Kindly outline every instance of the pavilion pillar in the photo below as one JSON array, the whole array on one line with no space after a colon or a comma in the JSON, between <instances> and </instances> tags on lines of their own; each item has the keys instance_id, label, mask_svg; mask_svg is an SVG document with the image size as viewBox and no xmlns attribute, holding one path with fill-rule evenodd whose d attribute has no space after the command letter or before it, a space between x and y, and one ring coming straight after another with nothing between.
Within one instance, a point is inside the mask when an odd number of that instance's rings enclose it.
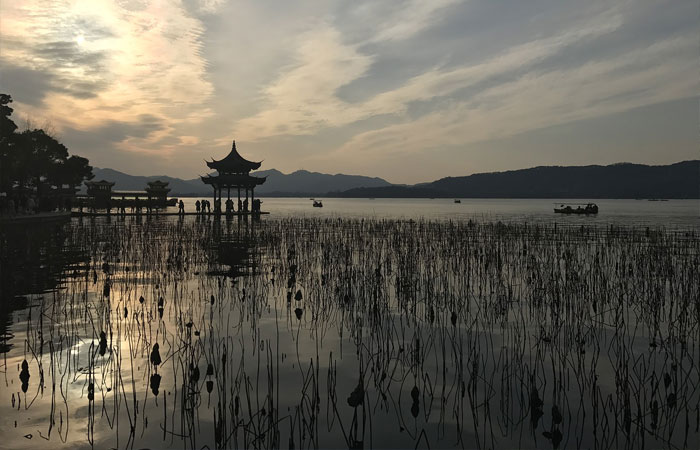
<instances>
[{"instance_id":1,"label":"pavilion pillar","mask_svg":"<svg viewBox=\"0 0 700 450\"><path fill-rule=\"evenodd\" d=\"M251 187L251 211L254 211L254 206L253 208L254 202L254 187Z\"/></svg>"}]
</instances>

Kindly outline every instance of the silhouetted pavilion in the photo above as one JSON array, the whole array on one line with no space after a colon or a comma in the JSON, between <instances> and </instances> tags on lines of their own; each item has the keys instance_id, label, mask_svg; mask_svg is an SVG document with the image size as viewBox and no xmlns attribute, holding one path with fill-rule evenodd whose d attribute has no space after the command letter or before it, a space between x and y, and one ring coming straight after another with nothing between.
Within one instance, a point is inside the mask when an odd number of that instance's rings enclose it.
<instances>
[{"instance_id":1,"label":"silhouetted pavilion","mask_svg":"<svg viewBox=\"0 0 700 450\"><path fill-rule=\"evenodd\" d=\"M153 204L159 207L165 207L167 203L167 195L170 190L168 187L169 183L158 180L155 180L147 183L148 186L145 190L148 200L149 205Z\"/></svg>"},{"instance_id":2,"label":"silhouetted pavilion","mask_svg":"<svg viewBox=\"0 0 700 450\"><path fill-rule=\"evenodd\" d=\"M225 189L227 193L227 202L231 197L231 189L237 189L238 207L238 212L247 212L249 203L249 190L250 192L250 209L254 212L259 212L258 204L254 203L254 187L260 185L266 181L266 177L254 177L249 174L251 170L256 170L261 166L261 162L255 162L247 160L238 153L234 139L230 153L224 159L208 161L206 163L209 168L215 170L219 173L213 176L209 175L201 177L202 181L206 184L213 186L215 211L220 212L222 199L223 195L221 190ZM244 189L245 197L245 202L241 202L241 189Z\"/></svg>"},{"instance_id":3,"label":"silhouetted pavilion","mask_svg":"<svg viewBox=\"0 0 700 450\"><path fill-rule=\"evenodd\" d=\"M92 206L96 208L103 208L109 205L112 194L112 188L115 184L115 182L110 182L103 179L99 181L89 181L85 182L87 189L87 195L92 198Z\"/></svg>"}]
</instances>

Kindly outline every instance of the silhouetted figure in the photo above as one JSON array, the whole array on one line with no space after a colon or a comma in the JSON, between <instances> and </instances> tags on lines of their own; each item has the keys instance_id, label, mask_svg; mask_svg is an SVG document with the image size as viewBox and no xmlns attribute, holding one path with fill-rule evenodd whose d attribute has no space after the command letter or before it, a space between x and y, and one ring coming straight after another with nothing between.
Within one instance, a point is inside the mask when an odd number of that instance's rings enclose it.
<instances>
[{"instance_id":1,"label":"silhouetted figure","mask_svg":"<svg viewBox=\"0 0 700 450\"><path fill-rule=\"evenodd\" d=\"M107 342L106 335L104 331L101 331L100 333L99 348L99 352L100 356L104 356L106 352L107 348Z\"/></svg>"},{"instance_id":2,"label":"silhouetted figure","mask_svg":"<svg viewBox=\"0 0 700 450\"><path fill-rule=\"evenodd\" d=\"M243 211L247 212L248 210L248 199L245 199L243 202Z\"/></svg>"},{"instance_id":3,"label":"silhouetted figure","mask_svg":"<svg viewBox=\"0 0 700 450\"><path fill-rule=\"evenodd\" d=\"M184 209L184 202L181 200L179 200L179 214L185 215L184 214L185 210Z\"/></svg>"},{"instance_id":4,"label":"silhouetted figure","mask_svg":"<svg viewBox=\"0 0 700 450\"><path fill-rule=\"evenodd\" d=\"M196 213L199 214L200 212L200 202L198 199L195 203Z\"/></svg>"},{"instance_id":5,"label":"silhouetted figure","mask_svg":"<svg viewBox=\"0 0 700 450\"><path fill-rule=\"evenodd\" d=\"M28 388L28 384L30 376L28 368L28 364L26 360L23 360L21 367L21 371L19 377L21 381L22 385L21 386L23 392L26 393Z\"/></svg>"},{"instance_id":6,"label":"silhouetted figure","mask_svg":"<svg viewBox=\"0 0 700 450\"><path fill-rule=\"evenodd\" d=\"M159 388L161 380L161 375L160 375L156 373L150 376L150 384L151 390L154 396L158 396L159 392Z\"/></svg>"},{"instance_id":7,"label":"silhouetted figure","mask_svg":"<svg viewBox=\"0 0 700 450\"><path fill-rule=\"evenodd\" d=\"M160 365L162 361L159 352L159 344L155 343L152 350L150 357L150 362L156 367Z\"/></svg>"},{"instance_id":8,"label":"silhouetted figure","mask_svg":"<svg viewBox=\"0 0 700 450\"><path fill-rule=\"evenodd\" d=\"M226 213L227 215L232 213L233 209L233 202L231 199L227 199L226 204Z\"/></svg>"}]
</instances>

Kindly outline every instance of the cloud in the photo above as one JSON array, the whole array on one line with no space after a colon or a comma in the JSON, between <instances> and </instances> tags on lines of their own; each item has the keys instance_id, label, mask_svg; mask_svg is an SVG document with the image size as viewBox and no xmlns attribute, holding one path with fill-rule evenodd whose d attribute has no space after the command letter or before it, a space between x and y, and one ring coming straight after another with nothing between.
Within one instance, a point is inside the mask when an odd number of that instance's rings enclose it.
<instances>
[{"instance_id":1,"label":"cloud","mask_svg":"<svg viewBox=\"0 0 700 450\"><path fill-rule=\"evenodd\" d=\"M358 119L358 111L348 108L335 94L339 88L363 75L371 64L372 58L359 53L356 46L343 43L339 32L327 23L322 23L300 37L296 53L296 62L284 69L284 74L263 92L264 110L253 117L240 121L236 127L235 135L242 140L255 140L261 137L290 134L311 134L324 127L342 125Z\"/></svg>"},{"instance_id":2,"label":"cloud","mask_svg":"<svg viewBox=\"0 0 700 450\"><path fill-rule=\"evenodd\" d=\"M414 35L433 25L440 17L441 13L444 13L447 8L460 2L460 0L433 0L429 1L421 0L412 0L400 2L395 11L389 18L380 25L379 32L370 40L375 41L398 40L405 39Z\"/></svg>"},{"instance_id":3,"label":"cloud","mask_svg":"<svg viewBox=\"0 0 700 450\"><path fill-rule=\"evenodd\" d=\"M283 74L263 92L264 110L253 117L239 121L235 134L245 140L257 140L279 135L296 135L313 134L326 127L338 127L383 114L403 114L412 102L425 101L450 95L457 91L494 77L525 68L561 51L569 45L582 39L598 36L616 29L620 22L619 18L612 16L601 22L597 16L584 27L555 36L517 45L484 62L472 65L464 65L454 69L433 68L409 80L403 85L381 93L361 103L350 103L341 99L337 94L340 88L366 75L374 57L360 53L359 44L352 45L343 43L341 33L325 23L303 36L300 41L295 64L283 70Z\"/></svg>"},{"instance_id":4,"label":"cloud","mask_svg":"<svg viewBox=\"0 0 700 450\"><path fill-rule=\"evenodd\" d=\"M29 0L3 3L0 18L2 87L14 96L16 115L49 120L67 140L78 142L99 167L125 158L124 164L146 172L149 168L136 163L140 154L185 177L200 169L201 158L227 151L234 137L253 158L264 159L278 169L295 170L301 165L312 170L375 172L382 163L388 172L409 155L413 165L431 164L441 169L450 167L448 152L473 152L488 167L487 142L510 142L513 155L521 150L509 138L526 132L531 137L547 127L623 113L642 106L697 96L697 5L687 0L643 0L632 2L538 0L506 3L489 0L396 0L226 2L222 0Z\"/></svg>"},{"instance_id":5,"label":"cloud","mask_svg":"<svg viewBox=\"0 0 700 450\"><path fill-rule=\"evenodd\" d=\"M31 0L22 3L3 4L3 62L11 63L10 79L22 72L36 72L33 82L42 90L35 95L22 93L15 98L27 115L48 116L58 129L91 130L96 133L105 133L105 139L110 140L123 124L144 124L144 118L157 118L157 122L168 126L158 126L151 132L119 141L125 149L170 152L174 146L158 146L168 132L173 132L178 124L200 122L212 114L206 102L214 89L207 79L207 64L201 54L202 22L189 15L182 4L162 0L113 2L106 0L84 0L47 2Z\"/></svg>"},{"instance_id":6,"label":"cloud","mask_svg":"<svg viewBox=\"0 0 700 450\"><path fill-rule=\"evenodd\" d=\"M326 157L339 160L373 152L390 155L406 155L453 146L468 146L473 143L512 136L526 131L589 118L603 116L644 106L694 96L700 86L697 80L686 75L697 69L697 63L686 56L697 46L696 40L689 36L670 38L614 59L589 62L577 67L531 72L512 81L495 85L459 102L453 102L417 119L358 134Z\"/></svg>"}]
</instances>

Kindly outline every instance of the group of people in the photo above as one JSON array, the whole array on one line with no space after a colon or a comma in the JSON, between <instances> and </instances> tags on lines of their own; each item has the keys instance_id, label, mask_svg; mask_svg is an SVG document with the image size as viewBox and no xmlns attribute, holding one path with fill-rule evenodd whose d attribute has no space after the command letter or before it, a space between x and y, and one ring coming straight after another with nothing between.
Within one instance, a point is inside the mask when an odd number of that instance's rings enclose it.
<instances>
[{"instance_id":1,"label":"group of people","mask_svg":"<svg viewBox=\"0 0 700 450\"><path fill-rule=\"evenodd\" d=\"M151 201L145 200L141 200L138 196L132 201L128 201L123 196L121 200L108 199L99 206L93 199L92 201L83 199L78 200L77 205L80 212L83 212L83 208L87 207L88 211L95 212L99 209L104 208L108 214L111 214L113 207L118 214L126 214L126 209L128 205L130 208L130 212L140 214L144 206L149 214L154 207Z\"/></svg>"},{"instance_id":2,"label":"group of people","mask_svg":"<svg viewBox=\"0 0 700 450\"><path fill-rule=\"evenodd\" d=\"M198 200L195 202L196 212L199 213L203 214L207 214L211 213L211 204L208 200L204 199L202 201ZM184 213L184 205L181 199L179 203L182 212Z\"/></svg>"},{"instance_id":3,"label":"group of people","mask_svg":"<svg viewBox=\"0 0 700 450\"><path fill-rule=\"evenodd\" d=\"M231 199L227 199L225 203L225 212L227 215L232 214L236 211L241 212L248 212L249 203L248 199L238 200L238 209L234 211L234 201ZM210 201L205 199L195 201L196 214L208 214L212 213L212 205ZM221 200L218 199L214 201L213 213L222 213L221 204ZM261 203L262 203L258 198L252 201L252 212L259 212ZM185 206L183 200L178 201L178 214L185 214Z\"/></svg>"}]
</instances>

